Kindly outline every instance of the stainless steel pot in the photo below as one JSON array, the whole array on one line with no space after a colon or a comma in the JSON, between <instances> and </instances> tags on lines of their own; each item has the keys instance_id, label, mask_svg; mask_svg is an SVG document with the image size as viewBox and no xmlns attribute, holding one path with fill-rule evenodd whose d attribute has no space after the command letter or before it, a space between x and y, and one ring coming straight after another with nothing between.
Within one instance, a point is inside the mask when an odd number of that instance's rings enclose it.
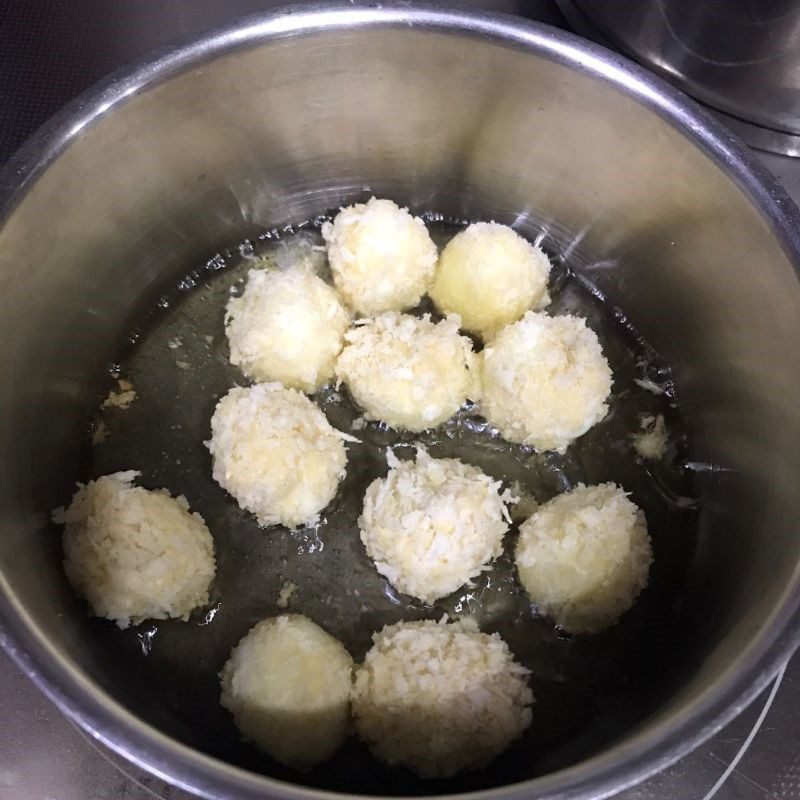
<instances>
[{"instance_id":1,"label":"stainless steel pot","mask_svg":"<svg viewBox=\"0 0 800 800\"><path fill-rule=\"evenodd\" d=\"M681 613L680 633L653 674L649 700L633 708L627 730L552 772L480 794L485 797L597 798L631 784L676 759L726 723L759 692L800 639L800 495L796 487L800 453L800 285L800 213L736 139L673 89L620 58L562 32L512 19L391 5L378 8L316 7L252 18L118 75L70 106L32 139L0 175L0 316L2 320L0 422L2 536L0 540L0 615L4 647L62 709L99 740L163 778L209 797L323 797L327 793L294 786L216 759L210 739L190 748L165 705L152 698L136 673L112 664L62 578L58 534L47 526L48 511L68 494L77 472L78 441L104 365L138 311L162 285L228 244L273 225L307 218L370 191L416 207L464 217L497 219L532 233L541 229L671 363L684 408L690 420L704 508Z\"/></svg>"},{"instance_id":2,"label":"stainless steel pot","mask_svg":"<svg viewBox=\"0 0 800 800\"><path fill-rule=\"evenodd\" d=\"M580 32L624 52L672 81L696 98L725 115L725 121L754 147L800 157L800 2L796 0L627 0L621 3L602 0L557 0L561 9Z\"/></svg>"}]
</instances>

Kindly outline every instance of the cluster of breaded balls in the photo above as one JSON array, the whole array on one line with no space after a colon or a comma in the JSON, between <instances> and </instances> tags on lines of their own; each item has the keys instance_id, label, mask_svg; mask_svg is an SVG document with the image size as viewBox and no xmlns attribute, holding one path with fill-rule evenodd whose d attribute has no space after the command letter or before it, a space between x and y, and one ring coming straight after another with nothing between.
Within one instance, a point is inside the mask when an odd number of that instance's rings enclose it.
<instances>
[{"instance_id":1,"label":"cluster of breaded balls","mask_svg":"<svg viewBox=\"0 0 800 800\"><path fill-rule=\"evenodd\" d=\"M334 287L309 269L251 270L242 296L230 299L225 318L231 359L255 385L230 389L213 411L210 442L214 479L263 525L312 526L334 496L346 469L348 435L334 429L308 396L329 382L344 383L366 418L416 433L440 425L471 399L509 442L561 452L605 415L613 377L596 336L577 316L546 316L550 264L544 252L504 225L477 222L454 237L439 255L423 221L386 199L344 208L323 230ZM403 765L423 777L441 777L484 766L523 732L531 721L529 676L497 634L482 634L472 620L399 623L377 633L363 663L357 667L341 643L302 615L285 615L260 621L235 647L221 673L222 700L243 735L283 764L306 770L333 755L354 727L376 756L389 765ZM213 540L200 515L190 513L186 499L134 486L135 471L105 476L80 487L69 508L56 511L53 518L64 525L65 571L75 590L87 599L93 612L124 626L150 618L185 618L205 602L215 569ZM358 527L367 552L392 587L429 604L455 591L490 567L510 526L509 508L518 498L478 468L455 459L435 459L419 446L416 459L400 461L387 450L388 474L368 486ZM539 507L521 526L515 554L520 581L533 602L571 633L596 632L614 623L645 587L652 556L644 515L618 486L579 486ZM428 293L444 318L438 322L405 314ZM480 337L485 345L478 355L461 328Z\"/></svg>"}]
</instances>

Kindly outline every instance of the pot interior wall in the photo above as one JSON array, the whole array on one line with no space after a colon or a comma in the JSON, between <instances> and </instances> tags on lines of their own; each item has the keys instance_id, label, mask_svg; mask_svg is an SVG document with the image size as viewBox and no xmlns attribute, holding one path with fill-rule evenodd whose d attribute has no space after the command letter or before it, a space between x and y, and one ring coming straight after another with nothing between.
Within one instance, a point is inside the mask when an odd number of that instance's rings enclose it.
<instances>
[{"instance_id":1,"label":"pot interior wall","mask_svg":"<svg viewBox=\"0 0 800 800\"><path fill-rule=\"evenodd\" d=\"M656 663L636 677L617 721L599 720L549 766L564 766L680 711L740 660L796 582L799 557L797 475L800 298L795 271L761 213L722 168L662 115L605 79L538 46L526 52L521 45L435 29L376 24L360 31L337 28L229 48L209 60L189 64L131 96L83 130L21 196L0 231L0 259L4 281L0 312L6 334L0 346L0 451L5 461L0 486L2 587L33 629L87 676L145 720L210 753L228 755L212 731L195 730L153 699L140 675L101 646L97 626L73 597L61 573L58 531L47 524L48 512L68 498L78 474L85 421L123 337L163 288L222 249L271 227L299 221L371 194L390 197L417 210L508 223L532 237L544 229L547 244L598 287L672 366L681 403L690 423L703 509L679 623ZM483 784L528 778L523 757L512 773L490 775ZM23 624L7 610L10 630Z\"/></svg>"}]
</instances>

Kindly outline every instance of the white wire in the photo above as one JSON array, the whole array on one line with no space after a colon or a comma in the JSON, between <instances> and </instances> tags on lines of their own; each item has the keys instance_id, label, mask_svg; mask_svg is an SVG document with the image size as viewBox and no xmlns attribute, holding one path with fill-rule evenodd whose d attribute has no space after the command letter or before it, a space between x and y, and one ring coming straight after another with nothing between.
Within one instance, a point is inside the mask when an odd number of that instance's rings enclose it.
<instances>
[{"instance_id":1,"label":"white wire","mask_svg":"<svg viewBox=\"0 0 800 800\"><path fill-rule=\"evenodd\" d=\"M722 786L727 780L735 769L757 734L774 700L783 678L788 662L783 664L777 674L768 698L753 727L739 750L726 769L717 781L703 798L703 800L712 800Z\"/></svg>"}]
</instances>

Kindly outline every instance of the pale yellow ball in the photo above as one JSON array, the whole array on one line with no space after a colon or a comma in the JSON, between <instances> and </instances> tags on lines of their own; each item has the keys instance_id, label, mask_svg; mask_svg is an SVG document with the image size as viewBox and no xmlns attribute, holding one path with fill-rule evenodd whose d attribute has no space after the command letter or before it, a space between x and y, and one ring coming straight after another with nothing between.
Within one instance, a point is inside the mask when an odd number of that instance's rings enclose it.
<instances>
[{"instance_id":1,"label":"pale yellow ball","mask_svg":"<svg viewBox=\"0 0 800 800\"><path fill-rule=\"evenodd\" d=\"M423 221L389 200L372 198L365 204L357 204L342 209L332 222L323 225L322 234L328 246L328 256L335 285L352 310L362 315L373 315L392 310L399 311L416 306L428 290L433 279L438 253Z\"/></svg>"},{"instance_id":2,"label":"pale yellow ball","mask_svg":"<svg viewBox=\"0 0 800 800\"><path fill-rule=\"evenodd\" d=\"M402 765L424 778L450 777L462 771L482 769L520 736L531 723L533 695L529 687L529 670L517 662L507 645L498 634L481 634L474 619L464 618L448 624L446 616L438 623L432 620L399 623L385 627L373 636L373 645L356 672L352 703L357 732L377 758L391 766Z\"/></svg>"},{"instance_id":3,"label":"pale yellow ball","mask_svg":"<svg viewBox=\"0 0 800 800\"><path fill-rule=\"evenodd\" d=\"M342 644L309 619L300 615L285 615L260 621L235 647L221 673L221 704L232 713L236 724L244 736L277 760L295 769L306 770L328 759L340 748L350 732L349 709L353 662Z\"/></svg>"},{"instance_id":4,"label":"pale yellow ball","mask_svg":"<svg viewBox=\"0 0 800 800\"><path fill-rule=\"evenodd\" d=\"M53 512L54 522L65 525L63 539L65 572L74 590L88 601L93 614L113 620L121 629L148 619L188 618L193 609L208 602L210 585L216 570L213 539L201 516L191 512L184 496L173 497L164 489L150 491L133 484L139 472L127 471L103 476L80 486L68 508Z\"/></svg>"},{"instance_id":5,"label":"pale yellow ball","mask_svg":"<svg viewBox=\"0 0 800 800\"><path fill-rule=\"evenodd\" d=\"M528 312L521 320L501 330L484 348L481 361L483 394L481 404L483 413L508 441L532 446L538 451L564 452L569 444L587 431L604 417L608 409L606 402L611 390L612 374L596 335L582 319L569 315L551 317L543 313Z\"/></svg>"},{"instance_id":6,"label":"pale yellow ball","mask_svg":"<svg viewBox=\"0 0 800 800\"><path fill-rule=\"evenodd\" d=\"M550 301L547 289L551 266L547 256L538 246L532 244L508 227L495 223L480 222L471 225L452 239L442 252L430 295L439 310L445 313L456 313L461 316L463 328L486 338L504 326L519 320L527 310L544 308Z\"/></svg>"},{"instance_id":7,"label":"pale yellow ball","mask_svg":"<svg viewBox=\"0 0 800 800\"><path fill-rule=\"evenodd\" d=\"M278 381L287 387L313 393L333 377L335 361L343 345L343 336L350 323L350 316L340 301L335 290L310 271L296 268L285 270L250 270L244 294L230 299L227 307L226 330L230 346L230 360L252 379L261 382Z\"/></svg>"},{"instance_id":8,"label":"pale yellow ball","mask_svg":"<svg viewBox=\"0 0 800 800\"><path fill-rule=\"evenodd\" d=\"M510 521L506 505L511 496L502 490L501 481L495 481L476 467L454 459L434 459L420 447L415 461L399 461L390 450L386 456L390 469L387 477L377 479L368 487L359 524L361 539L377 568L397 590L430 603L453 592L486 569L502 553L502 542Z\"/></svg>"},{"instance_id":9,"label":"pale yellow ball","mask_svg":"<svg viewBox=\"0 0 800 800\"><path fill-rule=\"evenodd\" d=\"M352 438L334 429L319 408L300 392L272 383L232 389L219 401L211 421L212 436L208 446L213 458L213 478L234 497L242 508L253 513L261 526L280 524L290 527L316 524L320 512L332 500L345 473L347 457L344 441Z\"/></svg>"},{"instance_id":10,"label":"pale yellow ball","mask_svg":"<svg viewBox=\"0 0 800 800\"><path fill-rule=\"evenodd\" d=\"M644 515L617 485L608 483L596 486L578 485L575 489L544 504L520 527L520 535L516 550L516 562L520 580L531 599L559 625L571 633L598 632L615 623L621 614L630 608L647 583L652 554Z\"/></svg>"},{"instance_id":11,"label":"pale yellow ball","mask_svg":"<svg viewBox=\"0 0 800 800\"><path fill-rule=\"evenodd\" d=\"M339 381L344 382L356 403L363 409L365 418L383 421L392 427L417 432L437 426L455 413L468 398L475 400L479 393L476 358L469 339L459 334L459 320L457 315L433 324L427 315L421 319L405 314L388 312L370 320L366 320L345 335L346 344L337 362L336 370Z\"/></svg>"}]
</instances>

